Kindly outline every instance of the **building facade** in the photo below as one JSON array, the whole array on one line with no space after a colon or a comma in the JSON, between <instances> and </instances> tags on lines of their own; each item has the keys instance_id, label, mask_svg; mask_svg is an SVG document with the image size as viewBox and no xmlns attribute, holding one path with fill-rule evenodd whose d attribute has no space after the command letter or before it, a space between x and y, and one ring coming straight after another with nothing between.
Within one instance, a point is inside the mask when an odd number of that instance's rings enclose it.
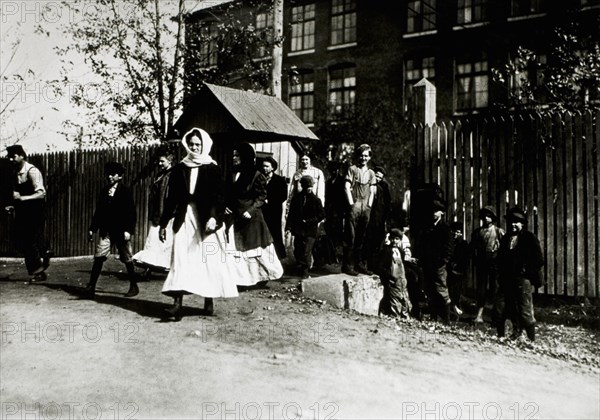
<instances>
[{"instance_id":1,"label":"building facade","mask_svg":"<svg viewBox=\"0 0 600 420\"><path fill-rule=\"evenodd\" d=\"M573 20L578 21L581 29L593 36L599 37L598 23L600 0L567 0L559 2L544 0L284 0L283 20L284 24L282 98L306 124L317 129L326 122L341 118L357 106L391 98L410 119L412 86L425 76L437 88L437 118L442 119L486 113L494 103L506 101L509 92L526 78L536 84L535 68L529 75L516 75L504 85L492 83L491 70L505 64L521 45L537 53L542 67L549 48L549 40L555 27ZM189 23L203 26L205 33L216 34L220 5L190 15ZM249 2L245 7L254 7L256 12L251 15L257 29L272 26L272 13L269 9L270 1L263 1L264 11L256 10L256 2ZM201 65L216 65L216 56L208 53L217 46L205 44L207 58ZM269 59L269 51L261 51L262 59Z\"/></svg>"}]
</instances>

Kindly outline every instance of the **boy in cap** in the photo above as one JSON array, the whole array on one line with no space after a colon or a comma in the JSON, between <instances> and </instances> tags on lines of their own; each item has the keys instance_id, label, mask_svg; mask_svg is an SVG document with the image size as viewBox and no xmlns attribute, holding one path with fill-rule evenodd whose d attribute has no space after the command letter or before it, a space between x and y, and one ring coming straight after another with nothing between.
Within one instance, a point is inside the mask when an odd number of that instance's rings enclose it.
<instances>
[{"instance_id":1,"label":"boy in cap","mask_svg":"<svg viewBox=\"0 0 600 420\"><path fill-rule=\"evenodd\" d=\"M404 235L401 229L393 228L388 235L389 240L383 248L380 260L381 266L378 273L384 288L383 298L380 304L379 311L380 314L408 318L411 308L407 285L407 280L404 267L402 248L402 242Z\"/></svg>"},{"instance_id":2,"label":"boy in cap","mask_svg":"<svg viewBox=\"0 0 600 420\"><path fill-rule=\"evenodd\" d=\"M479 213L479 217L482 223L480 227L474 230L471 236L470 246L476 271L476 288L477 314L474 323L483 323L482 315L487 299L493 302L498 280L498 268L496 260L500 241L506 232L496 226L498 218L493 207L488 205L481 209ZM498 315L495 308L491 316L494 323Z\"/></svg>"},{"instance_id":3,"label":"boy in cap","mask_svg":"<svg viewBox=\"0 0 600 420\"><path fill-rule=\"evenodd\" d=\"M8 158L17 170L12 197L12 204L6 207L7 212L14 212L14 233L15 247L24 253L26 269L32 277L30 282L34 283L47 280L47 276L45 272L49 265L50 253L44 238L45 212L44 208L46 193L41 172L33 165L27 161L27 154L21 145L13 145L6 148Z\"/></svg>"},{"instance_id":4,"label":"boy in cap","mask_svg":"<svg viewBox=\"0 0 600 420\"><path fill-rule=\"evenodd\" d=\"M93 240L93 235L97 230L99 234L99 239L96 245L92 270L89 283L86 288L86 297L94 299L96 285L104 262L110 254L112 245L116 246L121 260L126 267L130 282L129 291L124 295L131 298L139 293L132 257L131 237L135 231L136 219L136 209L131 190L121 182L123 178L125 170L122 164L112 161L105 164L104 168L107 184L102 190L97 201L96 208L89 228L88 237L89 242Z\"/></svg>"},{"instance_id":5,"label":"boy in cap","mask_svg":"<svg viewBox=\"0 0 600 420\"><path fill-rule=\"evenodd\" d=\"M510 232L502 238L500 242L497 259L499 270L499 290L497 304L500 316L496 326L499 338L505 335L505 319L511 319L513 326L513 334L511 338L515 339L520 337L524 328L530 341L535 341L535 322L532 297L533 288L542 286L542 278L541 269L544 264L543 253L538 239L533 233L527 230L527 219L525 214L519 207L514 207L508 210L506 218Z\"/></svg>"},{"instance_id":6,"label":"boy in cap","mask_svg":"<svg viewBox=\"0 0 600 420\"><path fill-rule=\"evenodd\" d=\"M325 218L325 213L321 200L313 192L314 181L310 175L303 175L299 181L302 190L292 197L286 225L286 231L290 231L294 236L294 256L297 262L303 278L309 278L308 274L312 250L317 236L319 223Z\"/></svg>"}]
</instances>

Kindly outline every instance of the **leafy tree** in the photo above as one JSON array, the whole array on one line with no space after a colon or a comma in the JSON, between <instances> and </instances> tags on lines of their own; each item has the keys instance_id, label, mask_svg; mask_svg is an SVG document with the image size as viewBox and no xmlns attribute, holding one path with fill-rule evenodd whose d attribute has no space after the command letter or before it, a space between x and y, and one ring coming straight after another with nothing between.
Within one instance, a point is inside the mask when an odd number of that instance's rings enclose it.
<instances>
[{"instance_id":1,"label":"leafy tree","mask_svg":"<svg viewBox=\"0 0 600 420\"><path fill-rule=\"evenodd\" d=\"M216 35L218 62L208 69L195 70L200 49L198 43L214 35L198 36L191 15L201 2L196 0L97 0L92 9L86 0L64 0L63 5L74 18L62 28L65 36L74 41L65 48L57 48L57 52L64 58L63 77L59 84L62 89L68 89L71 100L83 110L85 123L69 120L64 122L65 134L74 141L113 144L120 141L139 142L166 140L170 136L184 97L184 84L189 98L203 81L228 85L231 81L227 76L235 70L240 74L247 74L264 84L264 74L269 72L266 65L255 65L247 51L261 41L266 44L273 42L250 24L242 24L234 15L234 6L227 5ZM73 65L68 58L71 52L82 54L93 75L91 82L83 84L72 78Z\"/></svg>"},{"instance_id":2,"label":"leafy tree","mask_svg":"<svg viewBox=\"0 0 600 420\"><path fill-rule=\"evenodd\" d=\"M373 155L370 167L383 166L386 171L386 178L390 184L393 199L396 204L401 202L403 194L408 188L412 150L412 126L405 118L397 100L392 93L379 90L374 96L378 100L365 100L356 104L354 108L343 115L333 115L329 110L329 116L324 124L319 127L317 134L322 141L314 143L311 150L320 164L325 167L332 163L353 163L353 152L360 144L367 143L372 147Z\"/></svg>"},{"instance_id":3,"label":"leafy tree","mask_svg":"<svg viewBox=\"0 0 600 420\"><path fill-rule=\"evenodd\" d=\"M600 43L597 38L585 33L576 22L563 27L557 27L554 32L547 55L542 55L522 46L518 47L514 58L500 68L492 69L493 80L508 87L508 102L504 104L495 104L501 107L533 109L539 111L600 109Z\"/></svg>"}]
</instances>

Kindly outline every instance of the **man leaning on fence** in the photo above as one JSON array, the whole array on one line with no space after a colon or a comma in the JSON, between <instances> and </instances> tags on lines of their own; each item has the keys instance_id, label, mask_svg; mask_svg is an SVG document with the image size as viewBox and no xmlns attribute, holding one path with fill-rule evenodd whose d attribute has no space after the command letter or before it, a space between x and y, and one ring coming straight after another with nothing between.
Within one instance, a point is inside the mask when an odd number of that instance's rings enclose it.
<instances>
[{"instance_id":1,"label":"man leaning on fence","mask_svg":"<svg viewBox=\"0 0 600 420\"><path fill-rule=\"evenodd\" d=\"M45 281L47 277L45 271L49 267L50 256L44 236L45 216L45 202L46 192L43 181L43 177L39 169L27 161L27 155L22 146L18 145L7 146L7 156L17 169L12 198L12 204L6 207L7 211L14 214L14 225L13 236L15 247L24 253L26 267L31 278L31 282Z\"/></svg>"}]
</instances>

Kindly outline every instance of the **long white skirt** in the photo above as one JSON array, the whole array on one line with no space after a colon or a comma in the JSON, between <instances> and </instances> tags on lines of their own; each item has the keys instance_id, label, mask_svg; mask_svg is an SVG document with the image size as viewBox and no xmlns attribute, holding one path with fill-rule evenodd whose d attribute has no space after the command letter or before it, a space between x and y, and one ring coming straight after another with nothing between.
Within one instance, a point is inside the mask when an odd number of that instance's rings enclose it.
<instances>
[{"instance_id":1,"label":"long white skirt","mask_svg":"<svg viewBox=\"0 0 600 420\"><path fill-rule=\"evenodd\" d=\"M134 263L140 265L165 270L169 270L170 266L173 243L173 235L167 235L165 242L161 242L159 238L160 226L151 226L148 233L145 243L144 248L133 256ZM167 232L172 232L173 220L170 220L167 226Z\"/></svg>"},{"instance_id":2,"label":"long white skirt","mask_svg":"<svg viewBox=\"0 0 600 420\"><path fill-rule=\"evenodd\" d=\"M262 281L274 280L279 279L283 276L284 271L273 244L263 248L258 247L254 249L243 251L236 250L234 237L234 227L231 225L228 236L230 240L228 244L228 258L235 262L236 269L239 274L236 278L237 285L244 286L252 286Z\"/></svg>"},{"instance_id":3,"label":"long white skirt","mask_svg":"<svg viewBox=\"0 0 600 420\"><path fill-rule=\"evenodd\" d=\"M213 298L224 297L234 297L238 296L235 278L246 274L238 272L238 268L227 256L227 246L225 238L225 231L223 227L212 234L206 234L203 226L199 226L197 211L195 205L188 205L184 222L178 232L174 235L172 257L169 272L161 292L171 296L175 292L183 292L192 293L200 296ZM166 233L173 235L173 230Z\"/></svg>"}]
</instances>

